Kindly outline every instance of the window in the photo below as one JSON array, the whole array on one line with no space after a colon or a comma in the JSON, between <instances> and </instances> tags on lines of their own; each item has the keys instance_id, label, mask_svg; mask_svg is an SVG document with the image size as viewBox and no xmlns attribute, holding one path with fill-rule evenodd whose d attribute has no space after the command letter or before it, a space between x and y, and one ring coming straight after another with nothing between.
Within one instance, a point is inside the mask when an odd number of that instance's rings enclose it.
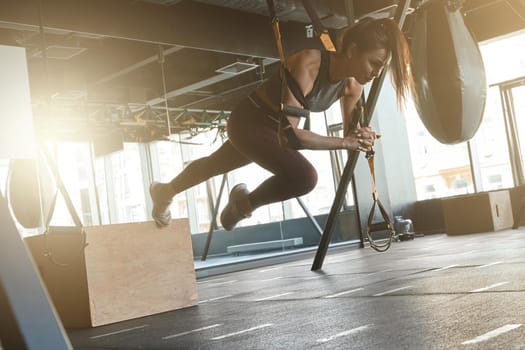
<instances>
[{"instance_id":1,"label":"window","mask_svg":"<svg viewBox=\"0 0 525 350\"><path fill-rule=\"evenodd\" d=\"M328 214L331 208L335 195L335 189L337 184L334 185L334 176L329 151L305 150L302 153L314 166L318 174L318 181L316 186L313 191L307 194L301 198L312 215ZM327 125L324 113L312 113L310 120L310 126L312 131L322 135L328 135L326 124ZM289 218L305 217L305 213L296 200L290 200L291 208L291 217L286 217ZM334 107L339 108L339 104L337 102Z\"/></svg>"},{"instance_id":2,"label":"window","mask_svg":"<svg viewBox=\"0 0 525 350\"><path fill-rule=\"evenodd\" d=\"M124 150L105 156L108 160L106 163L106 176L108 184L106 195L109 206L109 210L112 224L121 223L146 221L146 216L145 199L142 162L139 151L140 144L136 143L124 143Z\"/></svg>"},{"instance_id":3,"label":"window","mask_svg":"<svg viewBox=\"0 0 525 350\"><path fill-rule=\"evenodd\" d=\"M522 81L523 86L516 87L512 89L512 93L514 106L514 115L515 115L518 134L519 143L519 147L521 158L522 169L525 169L525 81Z\"/></svg>"},{"instance_id":4,"label":"window","mask_svg":"<svg viewBox=\"0 0 525 350\"><path fill-rule=\"evenodd\" d=\"M150 152L153 165L153 180L163 182L170 182L176 175L182 171L184 162L183 161L181 153L182 144L178 142L162 141L150 143ZM188 217L187 202L185 193L178 193L173 199L171 207L170 206L172 218L184 218Z\"/></svg>"},{"instance_id":5,"label":"window","mask_svg":"<svg viewBox=\"0 0 525 350\"><path fill-rule=\"evenodd\" d=\"M471 145L473 149L473 156L477 162L480 176L480 183L477 184L477 191L486 191L512 187L513 183L512 172L509 157L508 143L506 140L505 121L502 112L502 108L498 87L493 87L488 89L486 105L483 120L478 131L471 141Z\"/></svg>"},{"instance_id":6,"label":"window","mask_svg":"<svg viewBox=\"0 0 525 350\"><path fill-rule=\"evenodd\" d=\"M76 212L83 224L87 226L98 224L97 209L97 202L94 193L94 187L92 173L92 165L90 147L89 143L70 142L61 142L56 145L56 159L60 177L73 204ZM65 226L74 225L74 222L68 209L63 195L59 191L55 211L51 223L52 225Z\"/></svg>"},{"instance_id":7,"label":"window","mask_svg":"<svg viewBox=\"0 0 525 350\"><path fill-rule=\"evenodd\" d=\"M8 171L9 160L7 159L0 159L0 190L5 197L6 193L6 187Z\"/></svg>"},{"instance_id":8,"label":"window","mask_svg":"<svg viewBox=\"0 0 525 350\"><path fill-rule=\"evenodd\" d=\"M454 145L444 145L435 140L425 128L418 115L413 104L407 105L406 113L408 133L410 135L409 142L413 169L417 195L417 200L422 200L468 193L473 192L473 183L468 154L467 144L465 143Z\"/></svg>"}]
</instances>

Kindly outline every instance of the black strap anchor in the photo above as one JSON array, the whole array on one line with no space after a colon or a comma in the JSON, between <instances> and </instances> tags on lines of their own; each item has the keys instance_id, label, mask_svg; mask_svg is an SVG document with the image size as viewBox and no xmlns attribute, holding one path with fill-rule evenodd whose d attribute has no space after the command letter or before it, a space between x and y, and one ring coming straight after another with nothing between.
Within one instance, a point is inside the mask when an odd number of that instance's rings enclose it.
<instances>
[{"instance_id":1,"label":"black strap anchor","mask_svg":"<svg viewBox=\"0 0 525 350\"><path fill-rule=\"evenodd\" d=\"M308 15L312 21L312 25L315 33L319 38L325 50L335 52L336 50L335 46L333 42L327 29L323 25L311 1L312 0L303 0L302 2L304 7L306 10Z\"/></svg>"}]
</instances>

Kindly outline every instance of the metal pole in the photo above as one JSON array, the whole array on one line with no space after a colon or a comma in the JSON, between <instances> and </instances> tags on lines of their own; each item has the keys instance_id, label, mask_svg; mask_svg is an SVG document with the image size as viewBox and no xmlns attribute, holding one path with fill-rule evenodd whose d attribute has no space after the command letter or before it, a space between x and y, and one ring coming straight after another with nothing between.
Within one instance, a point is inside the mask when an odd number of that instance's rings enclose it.
<instances>
[{"instance_id":1,"label":"metal pole","mask_svg":"<svg viewBox=\"0 0 525 350\"><path fill-rule=\"evenodd\" d=\"M311 269L313 271L321 269L330 242L333 226L343 203L346 192L350 181L353 175L358 158L360 152L352 151L349 154L334 201L331 208ZM379 77L375 79L370 90L366 103L364 122L362 126L367 126L369 125L376 106L380 90L383 85L387 71L385 68ZM399 0L394 19L402 28L410 4L410 0Z\"/></svg>"},{"instance_id":2,"label":"metal pole","mask_svg":"<svg viewBox=\"0 0 525 350\"><path fill-rule=\"evenodd\" d=\"M219 206L226 182L227 176L227 174L223 174L223 176L220 187L217 199L214 207L212 219L207 237L207 239L202 257L201 256L201 261L205 261L207 258L208 253L211 242L214 229L215 229L217 220L216 219L218 214Z\"/></svg>"},{"instance_id":3,"label":"metal pole","mask_svg":"<svg viewBox=\"0 0 525 350\"><path fill-rule=\"evenodd\" d=\"M312 215L302 200L298 197L296 197L297 200L299 204L311 222L319 234L320 235L322 235L323 231L322 229L319 225L317 221Z\"/></svg>"}]
</instances>

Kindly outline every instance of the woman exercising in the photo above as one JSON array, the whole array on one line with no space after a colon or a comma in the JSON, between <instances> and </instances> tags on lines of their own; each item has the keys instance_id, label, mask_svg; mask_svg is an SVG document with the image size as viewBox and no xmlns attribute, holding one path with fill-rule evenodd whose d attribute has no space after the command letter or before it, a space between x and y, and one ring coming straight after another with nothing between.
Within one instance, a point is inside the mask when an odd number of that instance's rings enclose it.
<instances>
[{"instance_id":1,"label":"woman exercising","mask_svg":"<svg viewBox=\"0 0 525 350\"><path fill-rule=\"evenodd\" d=\"M371 128L351 125L352 112L363 91L363 86L378 76L390 57L392 78L396 91L398 103L402 103L412 88L412 79L409 68L410 56L407 42L397 23L389 19L371 19L367 18L350 27L343 36L341 49L336 52L330 52L313 49L302 50L288 57L284 64L304 95L310 111L319 112L326 110L338 99L342 99L344 138L324 136L298 127L300 117L285 115L280 111L282 85L281 74L276 73L261 85L250 95L242 100L229 117L227 125L228 140L216 151L209 156L191 162L181 173L168 183L153 182L149 188L153 204L152 216L159 227L169 225L171 218L169 207L175 195L214 176L225 173L253 162L270 171L272 175L251 192L242 183L232 187L228 203L220 215L221 224L225 230L232 230L241 219L249 217L253 211L261 206L303 195L313 190L317 182L316 170L298 149L331 150L341 149L366 152L371 149L377 136ZM282 100L285 105L301 108L301 104L287 86Z\"/></svg>"}]
</instances>

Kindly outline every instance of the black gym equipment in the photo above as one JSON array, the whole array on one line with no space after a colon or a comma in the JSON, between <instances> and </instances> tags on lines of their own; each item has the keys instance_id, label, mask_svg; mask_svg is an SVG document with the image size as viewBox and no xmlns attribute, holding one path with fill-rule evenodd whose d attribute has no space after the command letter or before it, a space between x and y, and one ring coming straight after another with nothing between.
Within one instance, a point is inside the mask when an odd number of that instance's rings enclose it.
<instances>
[{"instance_id":1,"label":"black gym equipment","mask_svg":"<svg viewBox=\"0 0 525 350\"><path fill-rule=\"evenodd\" d=\"M413 59L412 69L416 88L416 106L423 123L432 136L442 143L447 144L453 144L467 141L473 137L481 124L486 98L486 81L484 67L478 46L464 22L460 8L463 1L458 0L452 1L435 0L425 2L415 10L415 17L412 30L413 34L411 45L412 56L418 59Z\"/></svg>"}]
</instances>

